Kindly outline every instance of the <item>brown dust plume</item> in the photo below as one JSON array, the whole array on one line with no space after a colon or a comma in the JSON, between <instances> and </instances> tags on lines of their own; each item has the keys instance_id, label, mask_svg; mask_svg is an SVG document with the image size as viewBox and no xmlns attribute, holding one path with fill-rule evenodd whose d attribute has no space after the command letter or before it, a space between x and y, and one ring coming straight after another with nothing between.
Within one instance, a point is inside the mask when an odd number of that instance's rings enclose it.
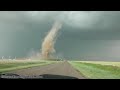
<instances>
[{"instance_id":1,"label":"brown dust plume","mask_svg":"<svg viewBox=\"0 0 120 90\"><path fill-rule=\"evenodd\" d=\"M62 26L63 25L59 22L55 22L52 28L44 39L43 44L42 42L42 47L41 51L42 49L41 53L42 57L41 55L42 59L50 59L50 55L51 57L52 53L55 53L54 45L57 37L56 37L58 33L58 32Z\"/></svg>"}]
</instances>

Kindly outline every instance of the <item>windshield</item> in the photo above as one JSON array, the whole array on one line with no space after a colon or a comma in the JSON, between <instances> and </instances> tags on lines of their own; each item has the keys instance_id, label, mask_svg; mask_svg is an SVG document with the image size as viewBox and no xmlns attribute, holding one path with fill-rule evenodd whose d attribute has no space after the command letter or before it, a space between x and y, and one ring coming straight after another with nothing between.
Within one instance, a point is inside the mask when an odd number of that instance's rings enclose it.
<instances>
[{"instance_id":1,"label":"windshield","mask_svg":"<svg viewBox=\"0 0 120 90\"><path fill-rule=\"evenodd\" d=\"M120 39L120 11L0 11L0 78L9 79L116 79L120 78Z\"/></svg>"}]
</instances>

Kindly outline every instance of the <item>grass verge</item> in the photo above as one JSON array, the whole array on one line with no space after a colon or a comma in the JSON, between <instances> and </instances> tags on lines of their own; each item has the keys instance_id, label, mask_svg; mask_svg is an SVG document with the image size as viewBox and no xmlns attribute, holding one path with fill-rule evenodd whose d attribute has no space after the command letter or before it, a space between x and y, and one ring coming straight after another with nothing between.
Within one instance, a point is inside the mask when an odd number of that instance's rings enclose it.
<instances>
[{"instance_id":1,"label":"grass verge","mask_svg":"<svg viewBox=\"0 0 120 90\"><path fill-rule=\"evenodd\" d=\"M112 66L108 65L110 66L106 65L94 64L90 63L76 62L72 61L70 62L69 62L73 67L79 71L86 77L90 79L120 79L120 67Z\"/></svg>"},{"instance_id":2,"label":"grass verge","mask_svg":"<svg viewBox=\"0 0 120 90\"><path fill-rule=\"evenodd\" d=\"M31 61L27 62L29 61L25 62L27 61L22 62L24 61L20 62L16 62L16 61L11 63L10 61L6 63L7 62L4 62L0 63L0 73L4 73L10 71L21 69L33 67L38 66L46 65L51 64L56 62L44 61Z\"/></svg>"}]
</instances>

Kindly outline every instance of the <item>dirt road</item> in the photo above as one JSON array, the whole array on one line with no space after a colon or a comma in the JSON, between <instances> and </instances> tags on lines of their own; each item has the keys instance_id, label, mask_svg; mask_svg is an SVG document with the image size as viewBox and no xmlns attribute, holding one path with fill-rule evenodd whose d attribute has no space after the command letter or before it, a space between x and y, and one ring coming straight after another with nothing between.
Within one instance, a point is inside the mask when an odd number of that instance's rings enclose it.
<instances>
[{"instance_id":1,"label":"dirt road","mask_svg":"<svg viewBox=\"0 0 120 90\"><path fill-rule=\"evenodd\" d=\"M31 68L18 70L10 72L8 73L12 73L22 76L40 76L44 78L46 78L50 79L48 78L53 79L85 79L85 77L84 76L80 74L81 73L77 71L66 61L62 62L61 62L48 65L37 67L33 67Z\"/></svg>"}]
</instances>

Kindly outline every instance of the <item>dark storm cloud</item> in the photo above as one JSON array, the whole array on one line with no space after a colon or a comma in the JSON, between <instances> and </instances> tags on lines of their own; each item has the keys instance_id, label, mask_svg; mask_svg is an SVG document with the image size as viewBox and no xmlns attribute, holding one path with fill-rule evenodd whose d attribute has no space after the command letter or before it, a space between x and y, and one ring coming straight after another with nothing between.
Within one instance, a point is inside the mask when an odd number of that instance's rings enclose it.
<instances>
[{"instance_id":1,"label":"dark storm cloud","mask_svg":"<svg viewBox=\"0 0 120 90\"><path fill-rule=\"evenodd\" d=\"M110 30L114 28L115 30L119 29L120 25L119 26L120 20L120 12L118 11L88 11L90 12L84 11L12 11L14 12L7 11L9 12L5 11L1 11L0 14L0 21L1 19L0 24L2 26L7 25L13 27L10 25L14 25L14 28L15 26L17 27L18 25L20 29L20 25L25 27L27 27L26 24L39 24L39 25L46 22L54 22L54 20L61 20L64 24L70 26L68 27L76 28L82 31L83 30L90 30L99 29L103 29L105 30L110 29ZM15 30L17 29L13 29Z\"/></svg>"},{"instance_id":2,"label":"dark storm cloud","mask_svg":"<svg viewBox=\"0 0 120 90\"><path fill-rule=\"evenodd\" d=\"M57 55L61 57L76 59L77 58L85 57L104 58L109 58L110 55L112 57L110 58L115 58L119 59L120 54L119 56L120 50L119 48L120 44L119 42L120 38L120 12L118 11L7 11L1 11L0 14L0 56L7 56L5 57L11 56L15 57L15 56L19 57L23 57L29 54L32 50L35 51L39 51L41 44L42 41L47 32L50 30L52 25L55 20L59 20L63 22L63 27L61 31L55 46L56 47Z\"/></svg>"}]
</instances>

